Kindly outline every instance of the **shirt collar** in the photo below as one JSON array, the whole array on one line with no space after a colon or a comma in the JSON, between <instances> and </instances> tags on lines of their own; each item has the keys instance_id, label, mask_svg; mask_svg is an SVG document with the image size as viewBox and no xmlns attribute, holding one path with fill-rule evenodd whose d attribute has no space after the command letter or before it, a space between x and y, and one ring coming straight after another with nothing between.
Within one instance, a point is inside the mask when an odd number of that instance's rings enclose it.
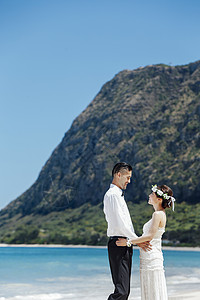
<instances>
[{"instance_id":1,"label":"shirt collar","mask_svg":"<svg viewBox=\"0 0 200 300\"><path fill-rule=\"evenodd\" d=\"M110 184L110 188L115 188L121 193L122 193L122 189L121 189L117 186L114 184Z\"/></svg>"}]
</instances>

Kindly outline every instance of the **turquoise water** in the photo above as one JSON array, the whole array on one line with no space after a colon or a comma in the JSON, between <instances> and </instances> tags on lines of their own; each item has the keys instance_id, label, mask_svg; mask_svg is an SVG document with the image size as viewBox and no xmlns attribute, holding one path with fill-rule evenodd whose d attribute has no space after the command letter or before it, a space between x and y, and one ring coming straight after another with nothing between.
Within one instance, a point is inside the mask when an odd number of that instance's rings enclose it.
<instances>
[{"instance_id":1,"label":"turquoise water","mask_svg":"<svg viewBox=\"0 0 200 300\"><path fill-rule=\"evenodd\" d=\"M113 289L109 268L107 254L107 250L103 248L52 248L32 247L28 248L24 247L0 247L0 300L63 300L76 299L91 300L95 298L95 300L106 300L108 295ZM168 290L169 296L179 290L195 290L199 286L200 280L200 252L184 251L173 251L168 250L163 251ZM131 286L131 294L130 299L140 299L139 276L139 251L134 249L133 262L133 268Z\"/></svg>"}]
</instances>

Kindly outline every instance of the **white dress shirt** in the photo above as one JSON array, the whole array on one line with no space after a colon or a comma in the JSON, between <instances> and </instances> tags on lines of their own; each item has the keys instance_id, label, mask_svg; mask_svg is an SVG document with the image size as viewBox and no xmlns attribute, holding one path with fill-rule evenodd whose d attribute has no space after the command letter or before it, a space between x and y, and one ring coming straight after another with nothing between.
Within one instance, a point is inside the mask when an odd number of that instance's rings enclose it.
<instances>
[{"instance_id":1,"label":"white dress shirt","mask_svg":"<svg viewBox=\"0 0 200 300\"><path fill-rule=\"evenodd\" d=\"M129 238L129 239L137 237L137 235L135 234L129 211L127 205L125 201L124 196L122 196L122 191L120 188L113 184L111 184L109 189L106 193L104 197L104 211L106 220L108 224L107 234L109 237L112 236L121 236Z\"/></svg>"}]
</instances>

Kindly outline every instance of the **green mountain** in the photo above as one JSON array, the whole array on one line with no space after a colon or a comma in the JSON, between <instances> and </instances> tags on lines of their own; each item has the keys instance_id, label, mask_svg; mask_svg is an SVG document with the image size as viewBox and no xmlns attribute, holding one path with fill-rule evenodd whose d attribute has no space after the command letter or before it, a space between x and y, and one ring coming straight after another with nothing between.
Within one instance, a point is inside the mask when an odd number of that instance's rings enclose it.
<instances>
[{"instance_id":1,"label":"green mountain","mask_svg":"<svg viewBox=\"0 0 200 300\"><path fill-rule=\"evenodd\" d=\"M182 218L187 221L187 213L185 209L194 211L193 222L192 217L185 223L180 221L177 214L173 215L176 221L174 225L166 234L166 238L173 240L177 232L189 232L181 242L194 244L200 223L195 213L199 208L198 204L200 196L199 177L200 169L200 61L182 66L153 65L131 71L127 70L120 72L110 81L105 84L95 98L89 105L75 120L42 169L36 182L23 194L0 211L0 242L36 242L88 243L93 244L104 243L106 226L101 206L103 196L111 181L111 170L114 164L119 161L126 161L133 165L133 181L127 188L126 197L130 202L130 208L136 221L136 226L141 225L151 213L150 209L144 205L152 184L159 183L165 183L173 189ZM192 231L196 232L192 241L190 237ZM169 232L174 232L174 236L170 236Z\"/></svg>"}]
</instances>

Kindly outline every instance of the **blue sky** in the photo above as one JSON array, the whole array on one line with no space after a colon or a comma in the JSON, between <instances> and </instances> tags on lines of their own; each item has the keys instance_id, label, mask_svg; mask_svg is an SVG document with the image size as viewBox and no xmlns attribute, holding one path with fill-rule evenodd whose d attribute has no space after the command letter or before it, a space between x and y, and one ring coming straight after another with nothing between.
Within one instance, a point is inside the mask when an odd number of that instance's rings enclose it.
<instances>
[{"instance_id":1,"label":"blue sky","mask_svg":"<svg viewBox=\"0 0 200 300\"><path fill-rule=\"evenodd\" d=\"M65 133L70 127L74 118L80 114L94 98L104 83L113 78L115 74L125 69L135 69L141 66L162 63L174 65L183 65L200 59L200 41L199 37L200 23L200 2L196 0L185 1L181 0L156 1L142 0L138 1L130 0L34 0L0 0L0 99L1 103L0 116L0 135L1 139L0 156L0 208L2 208L21 194L32 185L37 178L42 167L50 156L55 147L59 144Z\"/></svg>"}]
</instances>

